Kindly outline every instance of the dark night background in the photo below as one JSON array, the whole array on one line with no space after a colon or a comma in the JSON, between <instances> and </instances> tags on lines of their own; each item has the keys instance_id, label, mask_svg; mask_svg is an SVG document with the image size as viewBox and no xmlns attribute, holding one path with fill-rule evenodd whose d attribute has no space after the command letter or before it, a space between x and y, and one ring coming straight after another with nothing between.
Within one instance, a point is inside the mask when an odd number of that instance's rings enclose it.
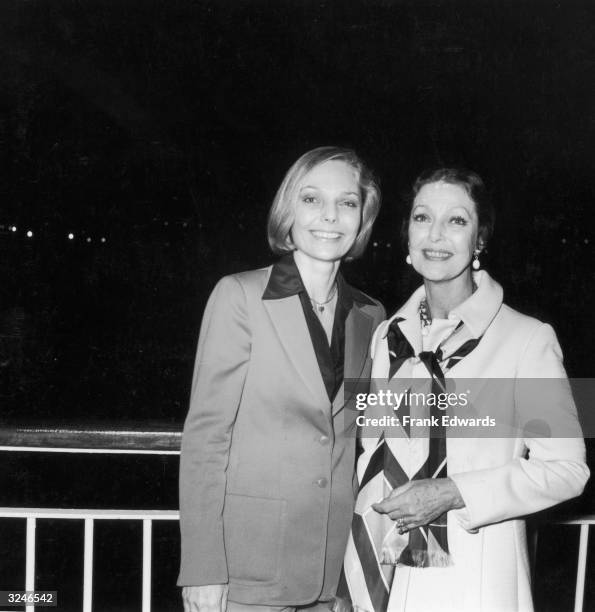
<instances>
[{"instance_id":1,"label":"dark night background","mask_svg":"<svg viewBox=\"0 0 595 612\"><path fill-rule=\"evenodd\" d=\"M594 377L593 266L595 99L595 5L590 2L428 1L88 0L6 0L0 7L0 348L0 397L2 418L7 421L156 421L181 424L185 415L195 348L203 306L216 280L224 274L271 263L264 230L268 207L285 171L306 149L325 144L351 145L367 159L381 179L384 204L366 257L345 267L345 275L356 285L383 301L389 311L397 307L418 282L407 269L399 238L404 194L420 170L437 163L467 165L480 173L491 188L497 208L496 232L483 265L503 284L508 304L555 325L571 377ZM13 453L4 461L9 504L177 508L176 461L164 458L75 458L53 458ZM576 531L551 526L542 542L547 566L537 568L536 595L540 610L567 610L573 591L575 555L558 558L560 542L574 550ZM170 560L154 588L155 610L178 609L174 582L178 553L172 524L155 540ZM19 560L7 552L0 562L0 581L25 574ZM130 541L133 571L140 532L119 526L121 542ZM572 508L593 513L592 488ZM96 609L130 609L121 586L100 590L119 593L124 602ZM61 571L69 577L77 573L66 562ZM40 488L53 475L50 493ZM585 609L595 598L591 584Z\"/></svg>"}]
</instances>

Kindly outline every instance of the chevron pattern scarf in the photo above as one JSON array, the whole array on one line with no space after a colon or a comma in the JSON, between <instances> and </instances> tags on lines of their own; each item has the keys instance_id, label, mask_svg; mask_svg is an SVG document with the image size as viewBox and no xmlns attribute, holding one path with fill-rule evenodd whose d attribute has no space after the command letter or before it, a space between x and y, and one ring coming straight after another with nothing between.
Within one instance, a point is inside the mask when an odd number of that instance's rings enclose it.
<instances>
[{"instance_id":1,"label":"chevron pattern scarf","mask_svg":"<svg viewBox=\"0 0 595 612\"><path fill-rule=\"evenodd\" d=\"M396 450L397 440L380 436L372 453L360 483L346 559L346 569L349 563L359 563L365 584L358 585L358 590L365 589L375 612L386 612L395 566L430 567L450 565L447 533L446 514L442 515L428 525L413 529L403 535L398 532L395 522L386 515L377 513L370 505L386 497L394 489L412 480L431 478L443 478L447 476L446 431L443 426L431 427L428 440L424 443L425 455L421 458L420 465L413 474L407 474L407 465L401 465ZM430 392L437 394L446 392L445 373L474 349L481 339L471 338L461 322L451 336L460 339L460 345L445 360L442 348L445 342L434 352L429 351L421 352L418 356L430 375ZM413 349L399 328L397 319L391 323L387 336L390 361L389 379L393 378L406 360L415 356ZM444 413L436 406L431 406L429 416L440 416ZM445 363L445 370L440 366Z\"/></svg>"}]
</instances>

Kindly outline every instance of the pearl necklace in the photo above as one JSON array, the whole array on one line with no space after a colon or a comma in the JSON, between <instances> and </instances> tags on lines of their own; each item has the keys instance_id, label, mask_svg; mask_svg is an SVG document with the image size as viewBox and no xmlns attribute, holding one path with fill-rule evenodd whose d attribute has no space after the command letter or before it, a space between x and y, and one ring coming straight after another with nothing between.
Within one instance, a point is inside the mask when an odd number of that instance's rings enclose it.
<instances>
[{"instance_id":1,"label":"pearl necklace","mask_svg":"<svg viewBox=\"0 0 595 612\"><path fill-rule=\"evenodd\" d=\"M315 310L319 313L323 313L325 309L325 306L329 304L335 297L337 292L337 285L335 284L332 291L330 297L326 301L322 302L318 302L311 297L309 298Z\"/></svg>"}]
</instances>

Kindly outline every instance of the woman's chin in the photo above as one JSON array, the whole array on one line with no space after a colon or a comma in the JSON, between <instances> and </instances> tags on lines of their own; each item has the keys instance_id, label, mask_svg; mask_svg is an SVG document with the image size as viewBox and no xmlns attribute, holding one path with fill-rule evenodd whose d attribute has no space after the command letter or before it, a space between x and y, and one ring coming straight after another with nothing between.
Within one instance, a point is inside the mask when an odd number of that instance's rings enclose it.
<instances>
[{"instance_id":1,"label":"woman's chin","mask_svg":"<svg viewBox=\"0 0 595 612\"><path fill-rule=\"evenodd\" d=\"M348 249L342 248L337 248L330 245L327 247L322 246L318 248L303 250L298 249L298 251L302 256L313 260L322 261L333 263L341 261L348 251Z\"/></svg>"},{"instance_id":2,"label":"woman's chin","mask_svg":"<svg viewBox=\"0 0 595 612\"><path fill-rule=\"evenodd\" d=\"M458 281L467 274L471 277L471 272L469 268L466 268L457 270L440 268L440 267L432 265L425 265L418 268L415 268L417 273L422 277L425 282L438 283L445 283Z\"/></svg>"}]
</instances>

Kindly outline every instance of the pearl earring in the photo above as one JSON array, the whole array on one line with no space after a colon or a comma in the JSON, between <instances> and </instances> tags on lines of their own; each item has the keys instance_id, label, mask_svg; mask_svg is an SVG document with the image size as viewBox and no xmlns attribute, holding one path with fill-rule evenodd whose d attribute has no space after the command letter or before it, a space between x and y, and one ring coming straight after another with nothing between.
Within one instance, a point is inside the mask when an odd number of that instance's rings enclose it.
<instances>
[{"instance_id":1,"label":"pearl earring","mask_svg":"<svg viewBox=\"0 0 595 612\"><path fill-rule=\"evenodd\" d=\"M406 263L409 265L413 264L412 263L411 256L408 254L406 257Z\"/></svg>"},{"instance_id":2,"label":"pearl earring","mask_svg":"<svg viewBox=\"0 0 595 612\"><path fill-rule=\"evenodd\" d=\"M479 255L480 251L479 250L475 250L473 256L472 268L476 271L480 269L481 265L481 264L479 260Z\"/></svg>"}]
</instances>

